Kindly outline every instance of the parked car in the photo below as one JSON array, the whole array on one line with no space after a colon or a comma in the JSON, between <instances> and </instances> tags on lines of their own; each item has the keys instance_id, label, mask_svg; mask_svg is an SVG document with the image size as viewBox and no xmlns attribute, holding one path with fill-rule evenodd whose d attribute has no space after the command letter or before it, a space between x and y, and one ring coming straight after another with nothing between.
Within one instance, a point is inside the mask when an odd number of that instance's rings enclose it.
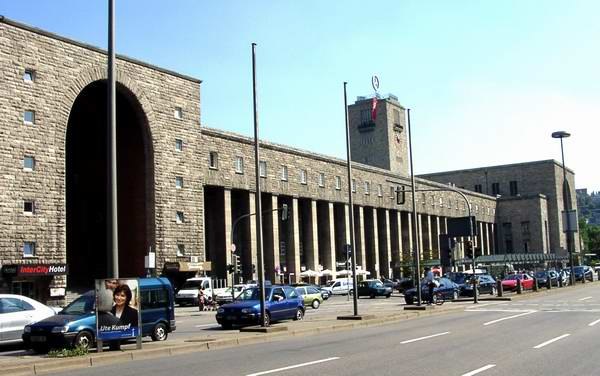
<instances>
[{"instance_id":1,"label":"parked car","mask_svg":"<svg viewBox=\"0 0 600 376\"><path fill-rule=\"evenodd\" d=\"M22 337L26 348L31 348L37 352L44 352L53 347L71 347L78 346L89 348L94 346L96 337L95 292L90 290L72 302L57 314L33 324L26 326ZM169 333L176 329L176 325L174 313L174 296L172 286L167 278L139 278L141 304L142 336L150 336L153 341L163 341L167 339Z\"/></svg>"},{"instance_id":2,"label":"parked car","mask_svg":"<svg viewBox=\"0 0 600 376\"><path fill-rule=\"evenodd\" d=\"M353 291L353 283L352 279L346 278L340 278L342 279L337 279L329 281L327 286L321 288L326 291L331 295L345 295Z\"/></svg>"},{"instance_id":3,"label":"parked car","mask_svg":"<svg viewBox=\"0 0 600 376\"><path fill-rule=\"evenodd\" d=\"M54 309L43 304L33 299L24 296L11 294L0 294L0 344L17 343L22 341L22 337L25 326L52 316L56 313Z\"/></svg>"},{"instance_id":4,"label":"parked car","mask_svg":"<svg viewBox=\"0 0 600 376\"><path fill-rule=\"evenodd\" d=\"M570 274L568 270L564 269L557 271L558 280L561 281L563 286L567 286L570 282Z\"/></svg>"},{"instance_id":5,"label":"parked car","mask_svg":"<svg viewBox=\"0 0 600 376\"><path fill-rule=\"evenodd\" d=\"M371 298L375 298L377 296L385 296L386 298L390 298L392 294L392 288L384 285L380 280L366 280L358 283L358 289L357 287L358 297L367 296Z\"/></svg>"},{"instance_id":6,"label":"parked car","mask_svg":"<svg viewBox=\"0 0 600 376\"><path fill-rule=\"evenodd\" d=\"M304 300L296 291L292 286L271 285L265 288L265 307L266 315L265 320L268 326L272 322L287 319L302 320L305 312ZM233 303L224 305L217 310L216 321L225 329L229 329L234 325L242 326L247 325L254 325L261 322L261 317L259 295L259 288L253 287L243 291L242 293Z\"/></svg>"},{"instance_id":7,"label":"parked car","mask_svg":"<svg viewBox=\"0 0 600 376\"><path fill-rule=\"evenodd\" d=\"M449 279L444 277L438 279L439 285L438 287L434 288L434 294L439 292L443 294L445 299L450 300L454 300L458 299L460 291L460 286ZM404 296L406 304L414 304L416 299L417 292L416 288L412 288L404 291ZM426 301L429 299L429 289L426 283L421 283L421 295L423 300Z\"/></svg>"},{"instance_id":8,"label":"parked car","mask_svg":"<svg viewBox=\"0 0 600 376\"><path fill-rule=\"evenodd\" d=\"M557 272L553 270L548 270L550 271L542 270L544 271L539 271L535 273L535 278L537 279L538 285L538 286L543 287L547 285L548 281L549 279L552 286L558 286L559 282L558 283L559 277Z\"/></svg>"},{"instance_id":9,"label":"parked car","mask_svg":"<svg viewBox=\"0 0 600 376\"><path fill-rule=\"evenodd\" d=\"M404 278L400 280L397 287L399 293L404 293L404 291L415 287L414 280L413 278Z\"/></svg>"},{"instance_id":10,"label":"parked car","mask_svg":"<svg viewBox=\"0 0 600 376\"><path fill-rule=\"evenodd\" d=\"M589 281L593 281L593 270L588 266L575 266L574 269L574 273L575 281L582 281L585 275L585 279Z\"/></svg>"},{"instance_id":11,"label":"parked car","mask_svg":"<svg viewBox=\"0 0 600 376\"><path fill-rule=\"evenodd\" d=\"M385 287L389 287L393 290L397 290L400 283L400 282L401 281L397 280L385 279L385 278L381 280L381 281Z\"/></svg>"},{"instance_id":12,"label":"parked car","mask_svg":"<svg viewBox=\"0 0 600 376\"><path fill-rule=\"evenodd\" d=\"M299 286L295 288L297 293L303 297L305 306L310 306L314 309L318 309L324 300L321 294L321 292L317 287L313 286Z\"/></svg>"},{"instance_id":13,"label":"parked car","mask_svg":"<svg viewBox=\"0 0 600 376\"><path fill-rule=\"evenodd\" d=\"M325 300L329 299L330 295L331 295L329 291L325 290L320 286L312 284L304 283L301 282L301 283L292 284L293 287L305 287L310 286L316 288L320 293L322 298Z\"/></svg>"},{"instance_id":14,"label":"parked car","mask_svg":"<svg viewBox=\"0 0 600 376\"><path fill-rule=\"evenodd\" d=\"M214 292L215 293L214 298L217 304L220 305L230 303L242 293L244 289L248 287L247 285L239 284L232 287L228 287L223 289L215 289ZM233 289L233 294L232 292Z\"/></svg>"},{"instance_id":15,"label":"parked car","mask_svg":"<svg viewBox=\"0 0 600 376\"><path fill-rule=\"evenodd\" d=\"M516 274L511 274L507 276L502 280L502 284L503 290L508 291L512 291L516 290L517 286L517 280L521 280L521 284L523 289L533 289L533 278L525 273L518 273Z\"/></svg>"},{"instance_id":16,"label":"parked car","mask_svg":"<svg viewBox=\"0 0 600 376\"><path fill-rule=\"evenodd\" d=\"M491 275L485 274L476 274L475 276L477 283L478 294L484 294L497 295L497 290L496 281ZM461 295L469 296L473 296L473 286L470 280L471 274L469 277L461 286Z\"/></svg>"}]
</instances>

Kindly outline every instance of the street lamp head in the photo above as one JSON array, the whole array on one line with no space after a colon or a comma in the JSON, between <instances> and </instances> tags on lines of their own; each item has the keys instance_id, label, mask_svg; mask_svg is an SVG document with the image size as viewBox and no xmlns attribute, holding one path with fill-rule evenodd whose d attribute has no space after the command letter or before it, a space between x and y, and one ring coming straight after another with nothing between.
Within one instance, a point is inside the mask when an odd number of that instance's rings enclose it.
<instances>
[{"instance_id":1,"label":"street lamp head","mask_svg":"<svg viewBox=\"0 0 600 376\"><path fill-rule=\"evenodd\" d=\"M557 131L552 133L552 138L566 138L570 137L570 133L569 133L565 131Z\"/></svg>"}]
</instances>

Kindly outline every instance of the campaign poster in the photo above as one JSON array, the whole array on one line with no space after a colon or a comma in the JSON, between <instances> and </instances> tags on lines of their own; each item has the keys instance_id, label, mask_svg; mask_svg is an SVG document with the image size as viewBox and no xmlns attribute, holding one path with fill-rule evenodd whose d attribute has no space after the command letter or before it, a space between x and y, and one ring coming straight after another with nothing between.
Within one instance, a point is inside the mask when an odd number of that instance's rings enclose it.
<instances>
[{"instance_id":1,"label":"campaign poster","mask_svg":"<svg viewBox=\"0 0 600 376\"><path fill-rule=\"evenodd\" d=\"M136 279L115 279L108 278L95 280L97 339L105 341L135 338L139 335L141 330L139 281Z\"/></svg>"}]
</instances>

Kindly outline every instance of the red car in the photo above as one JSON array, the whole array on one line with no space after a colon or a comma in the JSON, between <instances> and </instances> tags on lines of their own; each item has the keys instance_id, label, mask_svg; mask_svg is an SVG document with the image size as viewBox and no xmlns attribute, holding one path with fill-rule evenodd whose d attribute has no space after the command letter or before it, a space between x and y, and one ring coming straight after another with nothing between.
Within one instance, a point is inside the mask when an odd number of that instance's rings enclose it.
<instances>
[{"instance_id":1,"label":"red car","mask_svg":"<svg viewBox=\"0 0 600 376\"><path fill-rule=\"evenodd\" d=\"M532 289L534 281L532 277L527 274L511 274L506 277L502 280L502 284L503 290L508 291L512 291L516 290L517 286L517 280L521 280L522 288L525 289Z\"/></svg>"}]
</instances>

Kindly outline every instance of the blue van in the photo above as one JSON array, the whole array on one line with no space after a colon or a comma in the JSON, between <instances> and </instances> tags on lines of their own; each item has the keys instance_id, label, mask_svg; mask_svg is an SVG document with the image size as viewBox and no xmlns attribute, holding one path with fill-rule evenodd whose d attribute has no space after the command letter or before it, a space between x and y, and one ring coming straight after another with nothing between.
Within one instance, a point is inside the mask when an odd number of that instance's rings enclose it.
<instances>
[{"instance_id":1,"label":"blue van","mask_svg":"<svg viewBox=\"0 0 600 376\"><path fill-rule=\"evenodd\" d=\"M49 348L58 347L71 347L80 346L88 349L95 344L96 332L95 299L95 291L89 291L72 302L57 314L33 324L29 325L24 328L23 340L26 348L30 348L37 352L46 352ZM167 339L168 334L176 329L174 309L174 295L172 286L167 278L139 278L141 304L142 336L149 336L155 341L163 341Z\"/></svg>"}]
</instances>

